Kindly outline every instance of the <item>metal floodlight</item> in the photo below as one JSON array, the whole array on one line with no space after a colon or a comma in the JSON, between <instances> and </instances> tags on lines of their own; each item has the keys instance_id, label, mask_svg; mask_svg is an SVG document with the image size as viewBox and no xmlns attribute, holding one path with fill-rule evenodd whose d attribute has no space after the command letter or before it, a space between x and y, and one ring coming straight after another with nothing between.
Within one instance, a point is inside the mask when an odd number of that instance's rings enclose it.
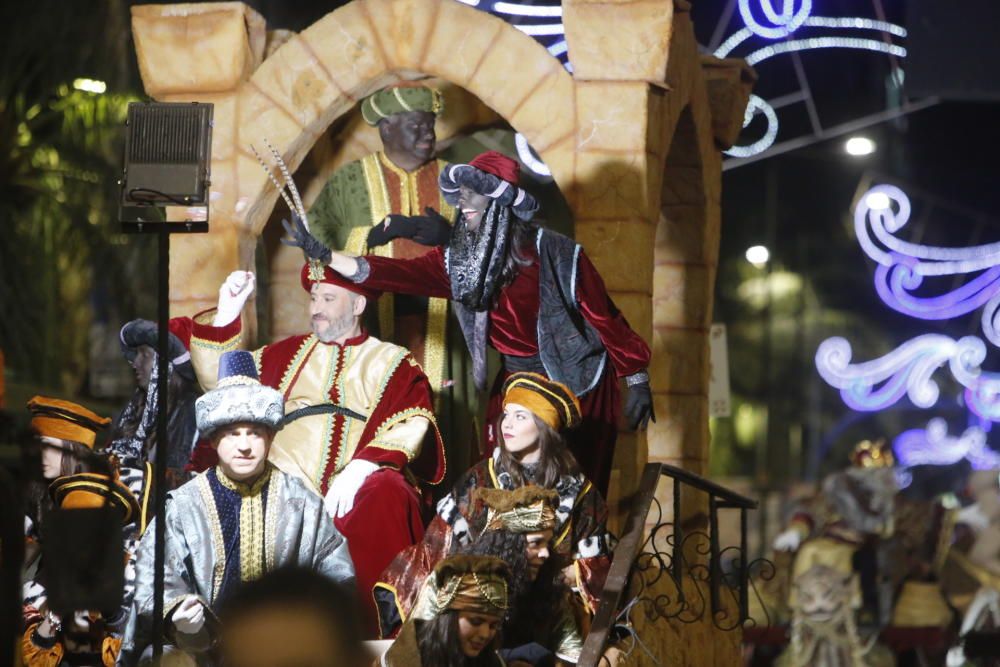
<instances>
[{"instance_id":1,"label":"metal floodlight","mask_svg":"<svg viewBox=\"0 0 1000 667\"><path fill-rule=\"evenodd\" d=\"M121 222L128 227L149 222L166 222L168 217L164 209L168 207L185 207L184 220L169 220L187 227L188 231L204 231L207 227L210 173L211 136L213 105L204 103L172 103L142 102L129 104L127 114L124 164L121 184Z\"/></svg>"}]
</instances>

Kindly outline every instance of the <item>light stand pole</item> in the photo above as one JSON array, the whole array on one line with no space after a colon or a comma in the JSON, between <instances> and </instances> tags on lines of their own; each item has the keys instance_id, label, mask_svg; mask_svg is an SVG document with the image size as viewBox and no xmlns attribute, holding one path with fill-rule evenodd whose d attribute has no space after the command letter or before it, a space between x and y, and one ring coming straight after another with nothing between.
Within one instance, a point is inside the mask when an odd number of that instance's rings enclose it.
<instances>
[{"instance_id":1,"label":"light stand pole","mask_svg":"<svg viewBox=\"0 0 1000 667\"><path fill-rule=\"evenodd\" d=\"M157 237L157 386L156 442L153 481L156 517L154 535L153 656L155 664L162 655L165 620L163 616L164 598L166 470L168 443L169 373L169 284L170 234L208 232L209 194L209 172L213 105L198 103L131 103L128 112L121 204L119 216L124 232L155 233ZM184 208L186 217L192 214L191 207L204 208L204 218L168 221L168 208Z\"/></svg>"}]
</instances>

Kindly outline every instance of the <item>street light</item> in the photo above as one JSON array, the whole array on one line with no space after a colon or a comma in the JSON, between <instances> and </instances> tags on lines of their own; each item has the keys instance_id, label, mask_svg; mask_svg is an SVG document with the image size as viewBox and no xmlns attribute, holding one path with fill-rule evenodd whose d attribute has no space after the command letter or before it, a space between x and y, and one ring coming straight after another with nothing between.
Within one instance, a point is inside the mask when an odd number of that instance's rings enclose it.
<instances>
[{"instance_id":1,"label":"street light","mask_svg":"<svg viewBox=\"0 0 1000 667\"><path fill-rule=\"evenodd\" d=\"M848 138L844 145L844 149L849 155L857 157L869 155L875 152L876 148L875 142L869 138L861 136L855 136Z\"/></svg>"},{"instance_id":2,"label":"street light","mask_svg":"<svg viewBox=\"0 0 1000 667\"><path fill-rule=\"evenodd\" d=\"M745 255L746 259L757 268L761 268L766 265L769 260L769 252L768 248L762 245L756 245L747 249Z\"/></svg>"}]
</instances>

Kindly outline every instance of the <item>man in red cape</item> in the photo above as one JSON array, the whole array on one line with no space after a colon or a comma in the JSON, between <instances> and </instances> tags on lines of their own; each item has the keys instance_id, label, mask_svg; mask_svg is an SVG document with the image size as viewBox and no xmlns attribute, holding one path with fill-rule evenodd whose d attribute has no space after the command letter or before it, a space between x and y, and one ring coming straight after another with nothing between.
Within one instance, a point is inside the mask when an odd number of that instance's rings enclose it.
<instances>
[{"instance_id":1,"label":"man in red cape","mask_svg":"<svg viewBox=\"0 0 1000 667\"><path fill-rule=\"evenodd\" d=\"M431 386L422 371L407 349L372 338L360 325L367 303L378 298L378 292L349 282L330 269L312 261L303 266L300 282L310 294L311 334L289 337L252 352L261 382L283 393L287 410L282 429L276 435L269 458L283 472L298 477L323 497L336 526L347 540L356 570L357 584L373 635L375 626L374 607L370 592L379 574L399 551L422 539L421 499L415 476L435 485L443 479L445 468L443 446L434 415ZM220 289L219 308L195 316L192 329L190 356L203 389L213 389L221 353L243 346L240 313L254 287L254 274L240 271L232 273Z\"/></svg>"}]
</instances>

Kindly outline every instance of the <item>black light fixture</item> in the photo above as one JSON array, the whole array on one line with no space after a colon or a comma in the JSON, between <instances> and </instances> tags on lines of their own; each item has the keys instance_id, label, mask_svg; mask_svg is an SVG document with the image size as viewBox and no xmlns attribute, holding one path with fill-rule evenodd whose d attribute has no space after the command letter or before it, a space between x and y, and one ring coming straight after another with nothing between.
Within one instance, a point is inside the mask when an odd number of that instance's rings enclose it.
<instances>
[{"instance_id":1,"label":"black light fixture","mask_svg":"<svg viewBox=\"0 0 1000 667\"><path fill-rule=\"evenodd\" d=\"M165 223L178 232L207 231L210 182L210 160L213 105L202 103L174 103L142 102L129 104L127 114L124 165L121 182L120 221L125 231L142 231L147 223ZM183 207L182 220L167 220L170 207Z\"/></svg>"}]
</instances>

